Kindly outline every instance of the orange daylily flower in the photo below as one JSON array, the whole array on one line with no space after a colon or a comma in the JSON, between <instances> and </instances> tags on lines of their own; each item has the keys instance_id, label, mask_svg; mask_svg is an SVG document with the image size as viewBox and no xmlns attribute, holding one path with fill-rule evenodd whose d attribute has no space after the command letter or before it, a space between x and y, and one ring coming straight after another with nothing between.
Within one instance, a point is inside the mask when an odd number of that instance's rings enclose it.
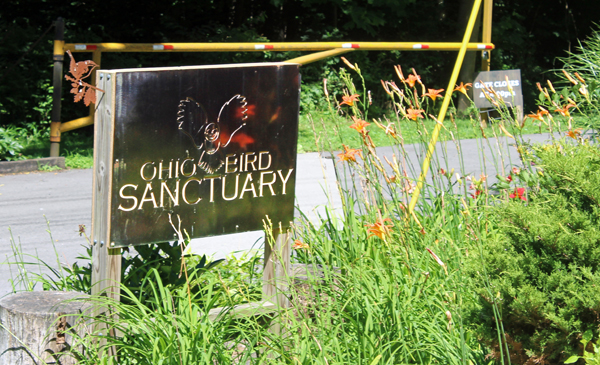
<instances>
[{"instance_id":1,"label":"orange daylily flower","mask_svg":"<svg viewBox=\"0 0 600 365\"><path fill-rule=\"evenodd\" d=\"M406 80L405 82L408 83L411 88L414 87L414 86L416 82L420 82L420 75L410 74Z\"/></svg>"},{"instance_id":2,"label":"orange daylily flower","mask_svg":"<svg viewBox=\"0 0 600 365\"><path fill-rule=\"evenodd\" d=\"M577 128L579 129L571 130L570 130L566 133L568 137L575 139L577 139L581 136L582 130L581 128Z\"/></svg>"},{"instance_id":3,"label":"orange daylily flower","mask_svg":"<svg viewBox=\"0 0 600 365\"><path fill-rule=\"evenodd\" d=\"M571 103L571 104L566 105L564 108L561 108L555 109L555 111L563 116L568 117L570 117L569 109L576 106L576 105Z\"/></svg>"},{"instance_id":4,"label":"orange daylily flower","mask_svg":"<svg viewBox=\"0 0 600 365\"><path fill-rule=\"evenodd\" d=\"M302 242L299 240L294 240L293 248L296 249L308 249L309 247L307 243Z\"/></svg>"},{"instance_id":5,"label":"orange daylily flower","mask_svg":"<svg viewBox=\"0 0 600 365\"><path fill-rule=\"evenodd\" d=\"M423 94L423 96L428 96L434 101L439 97L443 97L440 93L445 90L443 89L428 89L428 93Z\"/></svg>"},{"instance_id":6,"label":"orange daylily flower","mask_svg":"<svg viewBox=\"0 0 600 365\"><path fill-rule=\"evenodd\" d=\"M408 108L406 112L406 117L409 119L416 121L418 117L419 118L423 118L424 117L420 114L424 112L423 110L417 109Z\"/></svg>"},{"instance_id":7,"label":"orange daylily flower","mask_svg":"<svg viewBox=\"0 0 600 365\"><path fill-rule=\"evenodd\" d=\"M528 114L526 117L526 118L530 118L538 120L544 122L543 116L549 114L547 110L537 110L539 111L535 114Z\"/></svg>"},{"instance_id":8,"label":"orange daylily flower","mask_svg":"<svg viewBox=\"0 0 600 365\"><path fill-rule=\"evenodd\" d=\"M364 128L370 125L371 124L361 119L352 116L352 121L353 119L354 123L348 127L356 130L360 133L362 134L366 134L367 132L368 131Z\"/></svg>"},{"instance_id":9,"label":"orange daylily flower","mask_svg":"<svg viewBox=\"0 0 600 365\"><path fill-rule=\"evenodd\" d=\"M379 220L372 224L365 224L366 227L369 227L367 231L371 234L367 237L369 238L375 236L379 237L381 239L385 239L385 237L391 235L391 229L393 226L392 222L390 218L383 219L379 217ZM389 222L390 224L385 223Z\"/></svg>"},{"instance_id":10,"label":"orange daylily flower","mask_svg":"<svg viewBox=\"0 0 600 365\"><path fill-rule=\"evenodd\" d=\"M472 84L470 83L464 84L462 81L459 86L458 84L453 91L453 92L458 91L462 93L467 96L468 96L467 92L467 88L472 86Z\"/></svg>"},{"instance_id":11,"label":"orange daylily flower","mask_svg":"<svg viewBox=\"0 0 600 365\"><path fill-rule=\"evenodd\" d=\"M354 94L349 96L347 95L343 95L342 98L343 101L339 104L341 105L345 105L344 104L351 106L353 106L355 102L359 100L360 99L358 99L360 95L356 94Z\"/></svg>"},{"instance_id":12,"label":"orange daylily flower","mask_svg":"<svg viewBox=\"0 0 600 365\"><path fill-rule=\"evenodd\" d=\"M362 159L362 151L359 149L352 149L345 145L343 145L345 151L342 153L338 154L338 156L340 160L337 162L342 161L348 161L357 162L356 159L355 155L359 155Z\"/></svg>"}]
</instances>

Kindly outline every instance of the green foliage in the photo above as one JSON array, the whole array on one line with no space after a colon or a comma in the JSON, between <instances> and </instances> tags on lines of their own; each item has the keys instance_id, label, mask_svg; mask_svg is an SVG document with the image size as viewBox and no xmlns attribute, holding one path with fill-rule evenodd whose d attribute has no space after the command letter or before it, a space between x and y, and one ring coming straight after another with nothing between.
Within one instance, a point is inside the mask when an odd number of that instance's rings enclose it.
<instances>
[{"instance_id":1,"label":"green foliage","mask_svg":"<svg viewBox=\"0 0 600 365\"><path fill-rule=\"evenodd\" d=\"M600 98L600 29L597 24L596 27L585 41L580 42L576 52L567 52L569 56L558 58L563 64L562 68L566 71L572 74L577 73L587 82L589 95L592 102L597 103ZM574 95L580 95L579 90L582 85L573 85L571 92ZM561 78L564 83L571 85L571 83L561 71L556 74Z\"/></svg>"},{"instance_id":2,"label":"green foliage","mask_svg":"<svg viewBox=\"0 0 600 365\"><path fill-rule=\"evenodd\" d=\"M52 166L47 164L38 164L38 169L39 171L48 172L61 170L63 169L59 166L55 166L57 165Z\"/></svg>"},{"instance_id":3,"label":"green foliage","mask_svg":"<svg viewBox=\"0 0 600 365\"><path fill-rule=\"evenodd\" d=\"M596 146L585 143L575 145L565 142L533 147L536 169L540 172L534 182L526 200L512 199L495 207L491 213L495 238L481 245L482 256L487 272L487 277L475 274L481 273L479 257L471 257L471 273L475 276L489 281L489 293L482 289L478 280L473 288L482 298L472 320L491 347L498 345L491 303L499 303L503 326L513 359L529 359L554 363L565 358L565 353L574 353L577 348L577 333L590 330L597 334L600 323L600 293L597 289L600 284L600 232L598 225L600 219L598 203L600 199L600 152Z\"/></svg>"},{"instance_id":4,"label":"green foliage","mask_svg":"<svg viewBox=\"0 0 600 365\"><path fill-rule=\"evenodd\" d=\"M187 282L187 276L184 272L185 268L190 276L193 272L198 275L211 271L224 260L209 261L206 256L201 256L184 253L182 246L185 242L176 242L136 246L136 255L123 255L121 270L121 282L142 302L148 301L152 294L148 287L143 286L150 271L154 272L166 283L171 287L180 287ZM61 262L58 252L50 234L51 241L56 257L56 268L51 264L40 259L34 255L24 254L20 245L11 236L10 241L13 255L5 264L17 267L17 273L10 280L14 292L21 290L34 290L39 284L45 290L74 291L91 294L92 258L92 245L82 245L86 253L77 257L78 262L71 264ZM237 262L241 266L247 268L245 260L231 262L225 272L240 280L239 271L234 275ZM80 225L80 233L89 241L85 231L85 226ZM197 290L205 290L201 286L197 286ZM33 268L38 268L39 272L34 271Z\"/></svg>"},{"instance_id":5,"label":"green foliage","mask_svg":"<svg viewBox=\"0 0 600 365\"><path fill-rule=\"evenodd\" d=\"M122 286L121 302L117 302L101 297L93 298L93 305L101 310L108 307L118 313L118 320L111 316L90 317L87 313L80 316L89 323L95 323L97 327L89 326L92 330L84 338L79 338L72 346L76 356L80 359L79 364L119 364L124 365L137 364L160 364L169 365L192 364L231 363L234 358L244 364L250 357L252 353L248 351L236 354L237 346L241 342L255 344L256 339L243 337L244 326L226 318L219 321L209 320L208 311L224 294L224 290L202 292L202 296L196 295L190 296L186 286L176 286L163 282L162 275L152 268L143 278L142 286L148 289L148 300L142 300L126 287ZM208 287L219 286L216 278L201 281ZM191 270L189 278L190 282L198 281L199 270ZM110 352L111 347L116 349L116 353ZM198 302L208 303L202 307ZM85 351L80 353L81 345ZM105 339L105 345L99 339Z\"/></svg>"},{"instance_id":6,"label":"green foliage","mask_svg":"<svg viewBox=\"0 0 600 365\"><path fill-rule=\"evenodd\" d=\"M584 360L585 364L600 365L600 346L597 345L597 343L591 342L594 334L590 331L586 331L583 335L581 341L580 341L583 347L583 356L574 355L568 358L565 362L565 364L570 364L575 363L580 359ZM593 348L593 351L588 351L588 344L591 344Z\"/></svg>"},{"instance_id":7,"label":"green foliage","mask_svg":"<svg viewBox=\"0 0 600 365\"><path fill-rule=\"evenodd\" d=\"M93 157L87 152L85 156L79 153L68 153L65 159L65 167L73 169L87 169L92 168L93 164Z\"/></svg>"},{"instance_id":8,"label":"green foliage","mask_svg":"<svg viewBox=\"0 0 600 365\"><path fill-rule=\"evenodd\" d=\"M154 271L156 275L160 276L161 282L164 282L166 286L179 287L187 282L187 276L183 271L187 269L190 274L193 271L199 274L212 268L224 260L218 260L211 262L207 262L206 256L191 255L184 252L183 242L174 241L174 242L135 246L135 256L123 255L121 267L122 269L122 284L130 290L141 302L147 302L152 295L152 291L144 285L149 283L145 279L150 271ZM203 290L204 288L197 286L197 290ZM124 250L129 251L128 247Z\"/></svg>"},{"instance_id":9,"label":"green foliage","mask_svg":"<svg viewBox=\"0 0 600 365\"><path fill-rule=\"evenodd\" d=\"M308 225L300 232L301 240L309 247L297 250L297 260L306 264L309 269L323 272L319 275L310 275L307 285L310 289L301 286L292 289L292 307L302 316L291 321L290 342L297 344L289 349L281 362L287 363L298 357L301 363L369 364L378 361L382 364L454 364L483 363L484 351L479 347L476 337L465 326L463 320L463 304L474 299L465 289L460 264L465 255L459 239L465 223L460 212L462 205L459 199L448 198L442 208L437 201L419 205L425 213L417 216L425 231L415 222L408 224L400 217L389 222L389 233L382 233L380 237L373 234L374 223L381 219L374 208L364 216L356 216L352 202L362 206L362 202L347 201L347 207L339 219L330 213L322 217L319 226ZM385 210L393 208L394 203L380 201L379 209ZM301 301L310 294L308 306ZM374 186L367 194L378 194ZM439 263L430 252L437 254Z\"/></svg>"},{"instance_id":10,"label":"green foliage","mask_svg":"<svg viewBox=\"0 0 600 365\"><path fill-rule=\"evenodd\" d=\"M23 148L23 144L19 141L20 133L22 129L17 127L9 126L7 127L0 127L0 161L5 160L10 161L15 160L22 159L22 154L20 153Z\"/></svg>"}]
</instances>

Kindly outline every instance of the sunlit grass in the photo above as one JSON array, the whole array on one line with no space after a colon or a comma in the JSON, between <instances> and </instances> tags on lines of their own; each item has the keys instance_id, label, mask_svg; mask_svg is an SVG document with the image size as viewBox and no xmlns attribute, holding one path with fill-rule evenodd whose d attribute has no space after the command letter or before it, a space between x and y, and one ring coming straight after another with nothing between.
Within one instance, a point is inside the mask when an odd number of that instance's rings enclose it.
<instances>
[{"instance_id":1,"label":"sunlit grass","mask_svg":"<svg viewBox=\"0 0 600 365\"><path fill-rule=\"evenodd\" d=\"M299 134L298 143L300 152L312 152L324 150L342 150L342 142L352 148L360 148L362 140L355 130L348 127L353 123L343 116L333 115L327 111L314 110L299 116ZM454 139L471 139L480 138L482 133L477 120L465 118L458 118L452 121L450 118L446 118L445 125L440 134L438 141L446 141ZM428 118L417 122L405 119L400 122L393 123L404 140L404 144L415 144L428 142L430 138L423 130L432 131L436 121ZM371 122L369 129L369 135L377 147L392 146L398 142L389 136L382 129L378 128ZM529 120L522 129L521 134L531 134L540 133L546 130ZM492 125L498 122L492 121L482 130L487 136L493 136ZM380 124L386 126L391 122L382 117ZM393 115L387 119L394 120ZM448 131L453 130L454 136Z\"/></svg>"}]
</instances>

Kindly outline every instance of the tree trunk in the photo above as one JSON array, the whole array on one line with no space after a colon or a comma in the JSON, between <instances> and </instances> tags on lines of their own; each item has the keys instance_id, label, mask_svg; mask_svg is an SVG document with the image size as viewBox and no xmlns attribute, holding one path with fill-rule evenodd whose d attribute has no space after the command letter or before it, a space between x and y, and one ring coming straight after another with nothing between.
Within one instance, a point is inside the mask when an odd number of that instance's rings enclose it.
<instances>
[{"instance_id":1,"label":"tree trunk","mask_svg":"<svg viewBox=\"0 0 600 365\"><path fill-rule=\"evenodd\" d=\"M70 352L75 330L78 336L83 336L82 326L75 326L79 320L79 314L87 310L91 305L82 301L64 302L79 298L88 298L86 294L71 292L44 291L40 292L24 292L11 295L0 300L0 365L58 364L67 365L79 363Z\"/></svg>"}]
</instances>

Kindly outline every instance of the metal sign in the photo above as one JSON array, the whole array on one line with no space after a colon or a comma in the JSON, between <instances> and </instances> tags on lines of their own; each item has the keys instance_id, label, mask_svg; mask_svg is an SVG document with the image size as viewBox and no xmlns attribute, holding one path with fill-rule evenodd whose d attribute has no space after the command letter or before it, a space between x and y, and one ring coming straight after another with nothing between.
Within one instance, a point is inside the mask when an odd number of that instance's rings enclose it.
<instances>
[{"instance_id":1,"label":"metal sign","mask_svg":"<svg viewBox=\"0 0 600 365\"><path fill-rule=\"evenodd\" d=\"M262 229L265 216L286 226L293 220L299 100L299 65L286 63L257 64L98 71L98 86L105 90L96 112L93 234L112 248L173 240L175 232L169 221L169 216L180 215L183 230L192 238Z\"/></svg>"},{"instance_id":2,"label":"metal sign","mask_svg":"<svg viewBox=\"0 0 600 365\"><path fill-rule=\"evenodd\" d=\"M519 106L523 107L523 100L521 82L521 74L519 69L514 70L490 71L479 72L474 81L473 98L476 107L481 109L488 108L493 108L493 106L485 96L486 91L485 87L493 89L500 98L509 106L515 107ZM509 89L509 84L515 94L513 96Z\"/></svg>"}]
</instances>

